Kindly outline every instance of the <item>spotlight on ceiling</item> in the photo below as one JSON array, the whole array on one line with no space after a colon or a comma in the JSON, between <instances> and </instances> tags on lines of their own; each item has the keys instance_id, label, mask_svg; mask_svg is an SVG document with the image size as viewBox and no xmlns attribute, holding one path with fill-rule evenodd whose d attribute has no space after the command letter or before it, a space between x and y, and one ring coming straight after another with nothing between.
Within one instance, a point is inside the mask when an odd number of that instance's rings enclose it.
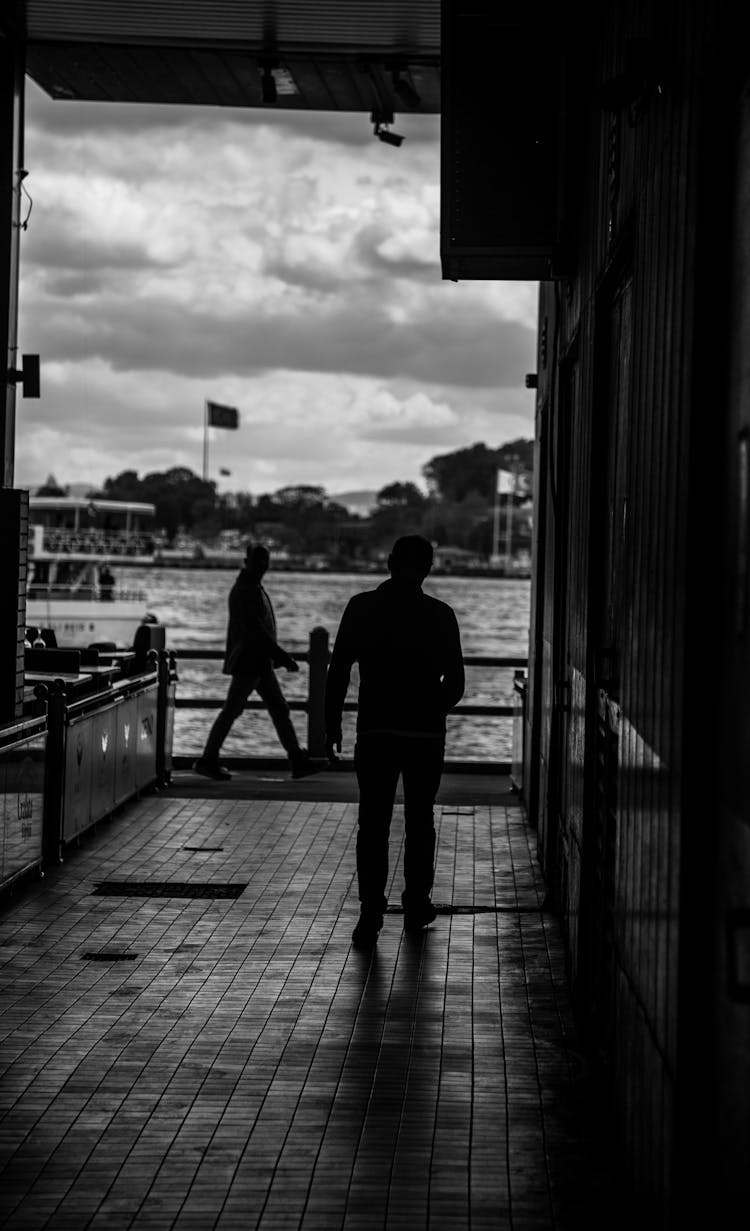
<instances>
[{"instance_id":1,"label":"spotlight on ceiling","mask_svg":"<svg viewBox=\"0 0 750 1231\"><path fill-rule=\"evenodd\" d=\"M411 109L416 109L421 104L421 97L410 81L402 77L399 70L394 70L392 75L393 89L394 93L403 104Z\"/></svg>"},{"instance_id":2,"label":"spotlight on ceiling","mask_svg":"<svg viewBox=\"0 0 750 1231\"><path fill-rule=\"evenodd\" d=\"M386 129L377 129L375 134L380 141L395 147L400 147L405 138L401 135Z\"/></svg>"},{"instance_id":3,"label":"spotlight on ceiling","mask_svg":"<svg viewBox=\"0 0 750 1231\"><path fill-rule=\"evenodd\" d=\"M262 102L265 104L275 104L277 101L277 88L275 78L272 69L269 65L264 65L263 69L261 85L262 91Z\"/></svg>"},{"instance_id":4,"label":"spotlight on ceiling","mask_svg":"<svg viewBox=\"0 0 750 1231\"><path fill-rule=\"evenodd\" d=\"M374 135L381 141L391 146L398 147L405 141L403 136L394 132L390 131L390 124L393 123L394 117L392 112L380 111L376 111L371 114L371 121L374 126Z\"/></svg>"}]
</instances>

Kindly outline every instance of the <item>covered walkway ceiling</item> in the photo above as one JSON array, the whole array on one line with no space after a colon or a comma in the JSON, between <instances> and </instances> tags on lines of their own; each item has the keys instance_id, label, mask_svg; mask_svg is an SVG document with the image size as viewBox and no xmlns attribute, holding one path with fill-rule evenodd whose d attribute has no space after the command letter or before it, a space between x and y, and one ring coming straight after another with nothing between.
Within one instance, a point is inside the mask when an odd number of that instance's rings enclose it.
<instances>
[{"instance_id":1,"label":"covered walkway ceiling","mask_svg":"<svg viewBox=\"0 0 750 1231\"><path fill-rule=\"evenodd\" d=\"M27 72L52 98L88 100L369 112L376 111L435 113L440 110L440 0L27 0Z\"/></svg>"},{"instance_id":2,"label":"covered walkway ceiling","mask_svg":"<svg viewBox=\"0 0 750 1231\"><path fill-rule=\"evenodd\" d=\"M554 259L560 236L563 174L560 133L564 115L560 90L559 8L553 0L536 0L534 6L512 6L505 0L13 0L19 28L25 20L26 72L53 99L372 113L380 138L398 145L403 138L386 130L397 114L442 112L442 159L441 251L444 278L537 278L560 277Z\"/></svg>"}]
</instances>

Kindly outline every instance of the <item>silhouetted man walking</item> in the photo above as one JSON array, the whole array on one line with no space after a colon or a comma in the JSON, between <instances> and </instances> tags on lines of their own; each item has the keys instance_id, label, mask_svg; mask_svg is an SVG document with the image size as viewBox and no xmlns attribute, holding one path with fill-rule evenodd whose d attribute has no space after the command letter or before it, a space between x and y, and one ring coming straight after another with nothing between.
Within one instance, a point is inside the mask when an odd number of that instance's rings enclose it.
<instances>
[{"instance_id":1,"label":"silhouetted man walking","mask_svg":"<svg viewBox=\"0 0 750 1231\"><path fill-rule=\"evenodd\" d=\"M360 679L356 743L354 759L360 794L356 858L361 913L352 937L354 947L369 949L377 942L387 901L389 831L399 775L403 776L405 838L403 907L405 929L419 931L434 920L436 913L430 897L434 878L435 834L433 808L442 773L447 712L460 700L464 690L464 666L457 619L449 605L423 593L422 583L432 567L433 553L430 542L417 534L398 538L387 561L392 576L375 590L355 595L346 606L334 646L328 676L325 705L328 756L332 758L341 748L341 721L352 665L358 662Z\"/></svg>"},{"instance_id":2,"label":"silhouetted man walking","mask_svg":"<svg viewBox=\"0 0 750 1231\"><path fill-rule=\"evenodd\" d=\"M225 702L210 731L203 754L193 765L195 771L216 780L230 780L231 774L219 761L220 749L235 720L242 713L249 695L256 690L265 703L279 738L290 760L293 778L301 778L316 771L305 750L300 747L290 716L289 709L273 669L279 665L291 672L299 671L298 663L276 642L276 624L271 601L261 582L268 568L270 558L268 550L261 545L247 547L244 567L239 573L229 594L229 619L223 672L232 676Z\"/></svg>"}]
</instances>

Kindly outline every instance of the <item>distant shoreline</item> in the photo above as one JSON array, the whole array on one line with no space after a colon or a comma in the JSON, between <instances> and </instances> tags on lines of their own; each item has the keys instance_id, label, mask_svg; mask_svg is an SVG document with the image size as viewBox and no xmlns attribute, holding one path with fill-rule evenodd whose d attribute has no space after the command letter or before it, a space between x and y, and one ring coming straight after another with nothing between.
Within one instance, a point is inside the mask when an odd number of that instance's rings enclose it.
<instances>
[{"instance_id":1,"label":"distant shoreline","mask_svg":"<svg viewBox=\"0 0 750 1231\"><path fill-rule=\"evenodd\" d=\"M170 569L194 570L198 569L237 570L243 566L242 556L222 558L216 557L174 557L166 558L157 556L151 564L144 566L142 562L135 567L152 567ZM356 574L375 576L386 572L385 565L381 568L362 567L352 563L345 567L324 565L307 567L299 563L290 564L282 560L277 560L272 557L271 567L274 573L292 572L313 575L347 575ZM488 577L510 580L530 580L531 569L523 569L507 572L503 569L465 566L447 567L432 567L431 576ZM112 559L113 567L132 566L125 557Z\"/></svg>"}]
</instances>

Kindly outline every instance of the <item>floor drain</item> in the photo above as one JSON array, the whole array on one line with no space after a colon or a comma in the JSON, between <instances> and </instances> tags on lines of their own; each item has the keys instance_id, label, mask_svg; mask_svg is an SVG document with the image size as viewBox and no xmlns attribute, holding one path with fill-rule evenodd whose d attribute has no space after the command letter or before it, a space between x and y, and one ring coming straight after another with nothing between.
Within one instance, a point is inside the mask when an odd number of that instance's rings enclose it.
<instances>
[{"instance_id":1,"label":"floor drain","mask_svg":"<svg viewBox=\"0 0 750 1231\"><path fill-rule=\"evenodd\" d=\"M247 883L186 882L168 881L131 881L101 881L92 892L97 895L127 897L207 899L237 899L247 887Z\"/></svg>"},{"instance_id":2,"label":"floor drain","mask_svg":"<svg viewBox=\"0 0 750 1231\"><path fill-rule=\"evenodd\" d=\"M185 846L182 850L189 852L221 852L224 850L223 846Z\"/></svg>"},{"instance_id":3,"label":"floor drain","mask_svg":"<svg viewBox=\"0 0 750 1231\"><path fill-rule=\"evenodd\" d=\"M127 961L135 960L139 955L135 953L129 952L101 950L86 952L82 955L82 960L106 962Z\"/></svg>"}]
</instances>

